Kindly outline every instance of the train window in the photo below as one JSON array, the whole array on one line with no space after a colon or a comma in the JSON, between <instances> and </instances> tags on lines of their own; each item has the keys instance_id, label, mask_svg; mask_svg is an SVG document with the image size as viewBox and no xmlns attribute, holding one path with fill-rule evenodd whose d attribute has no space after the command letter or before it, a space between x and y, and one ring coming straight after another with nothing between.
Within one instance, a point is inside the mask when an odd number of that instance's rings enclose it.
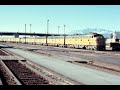
<instances>
[{"instance_id":1,"label":"train window","mask_svg":"<svg viewBox=\"0 0 120 90\"><path fill-rule=\"evenodd\" d=\"M94 35L94 37L97 37L97 35Z\"/></svg>"},{"instance_id":2,"label":"train window","mask_svg":"<svg viewBox=\"0 0 120 90\"><path fill-rule=\"evenodd\" d=\"M95 34L97 35L94 35L94 37L102 37L103 39L103 36L99 34Z\"/></svg>"}]
</instances>

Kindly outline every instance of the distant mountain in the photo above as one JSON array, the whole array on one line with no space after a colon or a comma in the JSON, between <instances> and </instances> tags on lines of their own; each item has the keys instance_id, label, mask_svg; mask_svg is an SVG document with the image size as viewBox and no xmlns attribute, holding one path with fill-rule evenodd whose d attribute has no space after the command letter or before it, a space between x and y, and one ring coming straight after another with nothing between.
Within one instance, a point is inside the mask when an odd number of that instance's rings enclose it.
<instances>
[{"instance_id":1,"label":"distant mountain","mask_svg":"<svg viewBox=\"0 0 120 90\"><path fill-rule=\"evenodd\" d=\"M109 38L111 33L114 32L109 30L104 29L90 28L85 28L87 29L79 30L75 30L69 33L72 34L82 34L95 33L102 34L105 38Z\"/></svg>"}]
</instances>

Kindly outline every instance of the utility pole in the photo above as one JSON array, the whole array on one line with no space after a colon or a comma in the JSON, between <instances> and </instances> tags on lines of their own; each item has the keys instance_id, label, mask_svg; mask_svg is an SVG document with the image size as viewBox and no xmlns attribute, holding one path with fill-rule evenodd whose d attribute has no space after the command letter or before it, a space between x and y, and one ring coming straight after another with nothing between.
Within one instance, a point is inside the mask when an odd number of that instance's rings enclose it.
<instances>
[{"instance_id":1,"label":"utility pole","mask_svg":"<svg viewBox=\"0 0 120 90\"><path fill-rule=\"evenodd\" d=\"M47 20L47 33L48 35L49 25L49 20Z\"/></svg>"},{"instance_id":2,"label":"utility pole","mask_svg":"<svg viewBox=\"0 0 120 90\"><path fill-rule=\"evenodd\" d=\"M49 20L47 20L47 30L46 41L46 46L48 44L47 41L48 36L49 24Z\"/></svg>"},{"instance_id":3,"label":"utility pole","mask_svg":"<svg viewBox=\"0 0 120 90\"><path fill-rule=\"evenodd\" d=\"M26 43L26 23L25 25L25 45Z\"/></svg>"},{"instance_id":4,"label":"utility pole","mask_svg":"<svg viewBox=\"0 0 120 90\"><path fill-rule=\"evenodd\" d=\"M65 29L66 25L64 25L64 36L65 34Z\"/></svg>"},{"instance_id":5,"label":"utility pole","mask_svg":"<svg viewBox=\"0 0 120 90\"><path fill-rule=\"evenodd\" d=\"M33 24L30 24L30 34L31 32L31 25Z\"/></svg>"},{"instance_id":6,"label":"utility pole","mask_svg":"<svg viewBox=\"0 0 120 90\"><path fill-rule=\"evenodd\" d=\"M65 44L65 29L66 25L64 25L64 47L66 47Z\"/></svg>"},{"instance_id":7,"label":"utility pole","mask_svg":"<svg viewBox=\"0 0 120 90\"><path fill-rule=\"evenodd\" d=\"M59 35L59 30L60 26L58 26L58 33Z\"/></svg>"}]
</instances>

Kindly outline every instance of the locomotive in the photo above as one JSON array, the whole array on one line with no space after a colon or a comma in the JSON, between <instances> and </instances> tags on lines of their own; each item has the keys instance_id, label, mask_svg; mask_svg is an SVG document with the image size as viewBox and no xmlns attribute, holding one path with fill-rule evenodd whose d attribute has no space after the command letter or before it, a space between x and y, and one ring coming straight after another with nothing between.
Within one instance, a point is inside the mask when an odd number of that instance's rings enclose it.
<instances>
[{"instance_id":1,"label":"locomotive","mask_svg":"<svg viewBox=\"0 0 120 90\"><path fill-rule=\"evenodd\" d=\"M75 48L79 48L91 50L104 50L106 49L105 38L104 39L103 35L95 33L88 33L90 34L78 35L70 35L54 36L44 36L40 37L24 38L0 38L0 41L3 42L7 42L22 43L34 44L49 45L61 47Z\"/></svg>"}]
</instances>

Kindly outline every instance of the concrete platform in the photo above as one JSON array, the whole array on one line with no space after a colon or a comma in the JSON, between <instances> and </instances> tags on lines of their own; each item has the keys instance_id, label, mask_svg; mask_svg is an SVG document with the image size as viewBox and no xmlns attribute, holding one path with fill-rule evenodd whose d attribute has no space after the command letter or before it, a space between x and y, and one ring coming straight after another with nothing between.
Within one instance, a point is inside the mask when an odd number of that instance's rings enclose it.
<instances>
[{"instance_id":1,"label":"concrete platform","mask_svg":"<svg viewBox=\"0 0 120 90\"><path fill-rule=\"evenodd\" d=\"M0 56L0 60L23 60L25 59L17 56Z\"/></svg>"},{"instance_id":2,"label":"concrete platform","mask_svg":"<svg viewBox=\"0 0 120 90\"><path fill-rule=\"evenodd\" d=\"M13 48L13 46L9 46L0 44L0 48Z\"/></svg>"},{"instance_id":3,"label":"concrete platform","mask_svg":"<svg viewBox=\"0 0 120 90\"><path fill-rule=\"evenodd\" d=\"M120 76L115 74L102 71L86 67L82 66L80 66L64 61L60 59L47 56L45 56L38 54L33 53L26 51L25 51L18 49L7 48L7 50L11 51L12 52L22 56L36 63L41 65L42 66L46 68L48 68L53 71L64 76L76 81L86 85L120 85Z\"/></svg>"}]
</instances>

